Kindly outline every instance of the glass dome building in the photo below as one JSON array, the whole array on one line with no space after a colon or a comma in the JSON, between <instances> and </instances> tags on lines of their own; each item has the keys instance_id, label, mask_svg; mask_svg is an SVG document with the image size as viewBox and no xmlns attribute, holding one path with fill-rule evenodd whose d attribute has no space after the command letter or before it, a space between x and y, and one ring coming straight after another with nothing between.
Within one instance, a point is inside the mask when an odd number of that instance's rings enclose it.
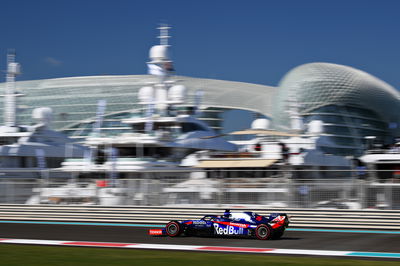
<instances>
[{"instance_id":1,"label":"glass dome building","mask_svg":"<svg viewBox=\"0 0 400 266\"><path fill-rule=\"evenodd\" d=\"M103 133L118 134L131 129L126 125L121 123L121 119L129 117L134 113L141 111L142 106L138 104L138 92L140 88L156 81L152 75L116 75L114 76L86 76L24 81L16 82L18 94L23 97L18 97L18 123L27 125L32 123L32 109L39 107L52 107L53 114L52 128L66 133L70 136L78 139L86 137L91 133L94 122L96 118L98 100L106 100L105 118L101 129ZM189 91L186 102L188 106L193 106L195 102L195 94L198 89L204 91L200 106L204 109L198 117L219 133L224 126L225 113L231 110L242 110L250 113L269 114L273 103L273 96L276 91L276 87L240 82L228 81L180 76L172 76L177 84L185 85ZM0 115L3 111L3 100L0 98ZM0 83L0 91L5 90L5 83ZM4 116L0 116L1 124Z\"/></svg>"},{"instance_id":2,"label":"glass dome building","mask_svg":"<svg viewBox=\"0 0 400 266\"><path fill-rule=\"evenodd\" d=\"M273 128L285 131L291 130L290 117L294 107L305 124L315 120L322 121L326 143L321 147L328 153L340 155L359 155L363 152L365 136L374 136L383 143L391 143L395 137L400 136L400 93L385 82L367 73L348 66L326 63L311 63L296 67L284 76L277 87L240 82L178 76L172 76L177 83L186 86L188 90L187 105L192 107L195 103L194 96L199 89L204 92L201 104L203 111L200 118L220 133L230 123L234 124L246 117L249 126L253 118L263 116L271 119ZM98 100L107 100L105 117L102 127L102 133L117 134L130 129L127 125L121 123L121 119L132 116L132 112L140 112L142 107L138 105L138 92L140 88L154 82L154 77L147 75L116 75L114 76L97 76L75 77L22 81L17 82L18 95L24 95L18 99L18 120L20 124L32 124L31 114L34 108L46 106L53 109L53 129L60 130L77 139L83 138L91 133L96 114ZM237 112L247 112L246 116L238 117ZM0 83L0 91L4 91L5 83ZM0 115L3 109L3 101L0 99ZM245 128L235 128L229 125L227 131ZM229 122L226 118L229 113L233 114ZM0 116L0 124L4 117Z\"/></svg>"},{"instance_id":3,"label":"glass dome building","mask_svg":"<svg viewBox=\"0 0 400 266\"><path fill-rule=\"evenodd\" d=\"M383 143L389 143L393 141L393 137L399 135L400 123L399 119L400 103L400 93L395 89L383 81L363 71L347 66L328 63L311 63L296 67L285 75L280 82L273 114L275 127L282 130L289 129L290 115L288 111L295 106L297 111L303 120L304 124L314 120L319 120L323 122L324 133L335 146L324 147L325 151L333 154L354 155L361 154L366 136L376 136L377 140Z\"/></svg>"}]
</instances>

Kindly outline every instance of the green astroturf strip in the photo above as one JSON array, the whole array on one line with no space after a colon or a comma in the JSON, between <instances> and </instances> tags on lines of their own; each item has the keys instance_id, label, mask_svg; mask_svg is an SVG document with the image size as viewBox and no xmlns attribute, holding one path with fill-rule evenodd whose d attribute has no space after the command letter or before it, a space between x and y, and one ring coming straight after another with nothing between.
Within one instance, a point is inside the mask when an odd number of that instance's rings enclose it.
<instances>
[{"instance_id":1,"label":"green astroturf strip","mask_svg":"<svg viewBox=\"0 0 400 266\"><path fill-rule=\"evenodd\" d=\"M63 247L19 245L3 244L0 247L0 265L5 265L9 266L18 265L40 266L71 265L77 266L84 265L94 265L98 266L107 265L169 265L173 266L180 265L188 265L192 266L201 265L227 265L231 266L240 265L272 265L276 266L285 265L322 265L326 266L335 265L351 266L390 265L399 265L399 261L387 261L371 260L348 258L330 258L310 257L288 256L262 255L234 254L201 252L192 252L170 251L110 249L97 248Z\"/></svg>"}]
</instances>

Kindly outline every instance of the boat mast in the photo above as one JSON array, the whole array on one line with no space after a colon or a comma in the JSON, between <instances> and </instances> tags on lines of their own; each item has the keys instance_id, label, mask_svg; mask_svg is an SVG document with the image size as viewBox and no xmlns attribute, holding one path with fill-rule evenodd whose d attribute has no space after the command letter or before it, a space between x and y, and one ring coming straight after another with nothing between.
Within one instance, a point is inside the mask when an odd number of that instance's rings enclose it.
<instances>
[{"instance_id":1,"label":"boat mast","mask_svg":"<svg viewBox=\"0 0 400 266\"><path fill-rule=\"evenodd\" d=\"M297 97L293 91L290 95L289 93L288 102L288 110L290 122L290 128L293 133L300 134L304 129L303 120L301 116L299 111L300 107Z\"/></svg>"},{"instance_id":2,"label":"boat mast","mask_svg":"<svg viewBox=\"0 0 400 266\"><path fill-rule=\"evenodd\" d=\"M158 37L160 40L160 45L167 46L165 47L170 47L170 45L168 43L168 39L172 37L170 36L169 35L169 29L172 29L166 24L162 24L161 26L156 29L159 29L160 31L160 35Z\"/></svg>"},{"instance_id":3,"label":"boat mast","mask_svg":"<svg viewBox=\"0 0 400 266\"><path fill-rule=\"evenodd\" d=\"M16 85L15 80L16 76L20 74L20 65L14 61L16 55L14 50L9 50L7 57L7 63L6 86L5 91L4 114L4 125L7 127L17 127L17 118L16 114L17 108L17 104L15 91Z\"/></svg>"},{"instance_id":4,"label":"boat mast","mask_svg":"<svg viewBox=\"0 0 400 266\"><path fill-rule=\"evenodd\" d=\"M168 97L167 93L168 89L167 81L169 77L169 72L173 70L172 63L169 57L168 52L170 46L168 43L169 35L169 31L170 27L164 24L156 29L160 30L160 34L158 37L160 40L160 44L152 47L149 52L150 62L147 63L149 68L149 74L151 74L157 78L157 82L154 86L154 96L155 104L157 111L161 114L165 114L166 110L168 106Z\"/></svg>"}]
</instances>

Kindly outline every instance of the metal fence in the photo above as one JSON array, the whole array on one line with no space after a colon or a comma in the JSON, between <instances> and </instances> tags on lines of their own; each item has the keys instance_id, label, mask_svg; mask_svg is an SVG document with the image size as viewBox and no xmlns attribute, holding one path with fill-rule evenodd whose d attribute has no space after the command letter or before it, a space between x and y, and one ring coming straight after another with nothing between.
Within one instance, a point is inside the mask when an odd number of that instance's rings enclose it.
<instances>
[{"instance_id":1,"label":"metal fence","mask_svg":"<svg viewBox=\"0 0 400 266\"><path fill-rule=\"evenodd\" d=\"M146 175L150 178L122 179L96 179L52 178L51 172L48 178L29 179L25 178L8 178L4 175L0 180L0 203L35 204L71 204L160 206L164 205L195 206L262 206L272 208L321 208L344 209L400 209L400 183L398 179L379 180L366 178L361 179L352 173L348 178L332 179L294 179L282 174L271 177L231 178L211 177L204 172L190 173L185 177L180 171L178 177L174 178L174 173L170 172L167 178L159 178L156 172Z\"/></svg>"}]
</instances>

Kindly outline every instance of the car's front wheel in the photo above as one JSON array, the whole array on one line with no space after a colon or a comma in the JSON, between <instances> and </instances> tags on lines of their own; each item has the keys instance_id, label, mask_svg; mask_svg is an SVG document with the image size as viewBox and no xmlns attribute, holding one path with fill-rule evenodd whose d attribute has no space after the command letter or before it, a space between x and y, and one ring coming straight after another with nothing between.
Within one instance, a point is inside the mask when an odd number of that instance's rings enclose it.
<instances>
[{"instance_id":1,"label":"car's front wheel","mask_svg":"<svg viewBox=\"0 0 400 266\"><path fill-rule=\"evenodd\" d=\"M255 235L257 238L258 239L262 240L266 240L270 238L272 233L271 227L265 224L259 224L255 230Z\"/></svg>"},{"instance_id":2,"label":"car's front wheel","mask_svg":"<svg viewBox=\"0 0 400 266\"><path fill-rule=\"evenodd\" d=\"M166 226L166 232L168 236L172 237L179 236L181 233L181 226L179 222L175 221L170 221Z\"/></svg>"}]
</instances>

